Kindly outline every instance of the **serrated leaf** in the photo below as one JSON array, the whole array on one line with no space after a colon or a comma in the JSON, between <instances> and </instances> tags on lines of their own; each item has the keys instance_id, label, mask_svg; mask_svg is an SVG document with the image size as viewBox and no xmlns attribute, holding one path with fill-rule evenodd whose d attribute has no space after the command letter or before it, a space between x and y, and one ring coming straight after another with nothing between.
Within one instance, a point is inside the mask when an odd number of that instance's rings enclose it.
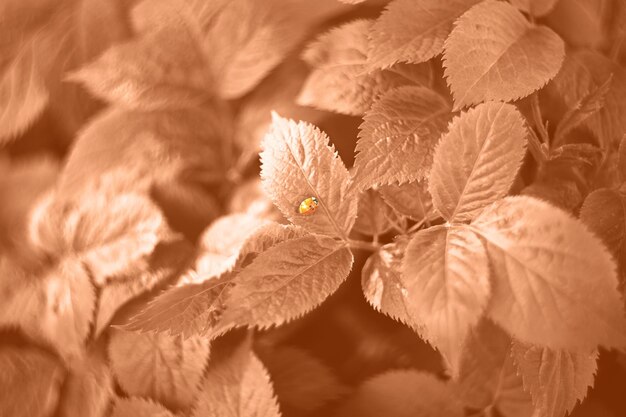
<instances>
[{"instance_id":1,"label":"serrated leaf","mask_svg":"<svg viewBox=\"0 0 626 417\"><path fill-rule=\"evenodd\" d=\"M423 325L413 317L411 304L408 299L408 293L401 275L402 260L408 244L408 239L401 239L393 243L386 244L368 258L361 272L361 285L366 300L377 310L411 327L420 334L424 333Z\"/></svg>"},{"instance_id":2,"label":"serrated leaf","mask_svg":"<svg viewBox=\"0 0 626 417\"><path fill-rule=\"evenodd\" d=\"M129 398L117 398L112 412L111 417L175 417L175 415L166 408L160 404L146 399L135 397Z\"/></svg>"},{"instance_id":3,"label":"serrated leaf","mask_svg":"<svg viewBox=\"0 0 626 417\"><path fill-rule=\"evenodd\" d=\"M107 101L134 109L152 110L186 108L197 106L209 101L212 88L211 80L207 74L204 58L197 42L196 36L181 25L162 28L125 43L115 45L94 61L69 75L69 80L82 83L94 95Z\"/></svg>"},{"instance_id":4,"label":"serrated leaf","mask_svg":"<svg viewBox=\"0 0 626 417\"><path fill-rule=\"evenodd\" d=\"M29 347L15 347L3 344L0 348L0 394L0 414L4 416L19 417L46 417L53 414L56 408L65 372L62 365L51 355L44 351Z\"/></svg>"},{"instance_id":5,"label":"serrated leaf","mask_svg":"<svg viewBox=\"0 0 626 417\"><path fill-rule=\"evenodd\" d=\"M450 124L448 132L444 135L436 148L429 180L429 189L433 199L433 205L447 221L461 222L471 220L486 206L504 196L510 189L525 154L527 132L522 115L513 105L493 102L479 105L455 118Z\"/></svg>"},{"instance_id":6,"label":"serrated leaf","mask_svg":"<svg viewBox=\"0 0 626 417\"><path fill-rule=\"evenodd\" d=\"M385 203L378 191L371 189L362 192L359 196L357 217L352 231L372 236L378 236L392 229L397 218L397 215L391 207Z\"/></svg>"},{"instance_id":7,"label":"serrated leaf","mask_svg":"<svg viewBox=\"0 0 626 417\"><path fill-rule=\"evenodd\" d=\"M297 99L298 104L349 115L361 116L368 110L373 102L382 94L395 87L414 84L425 84L429 78L428 66L392 68L388 71L375 70L371 72L367 72L367 36L373 22L368 20L357 20L342 25L323 34L308 46L302 57L314 69L306 81Z\"/></svg>"},{"instance_id":8,"label":"serrated leaf","mask_svg":"<svg viewBox=\"0 0 626 417\"><path fill-rule=\"evenodd\" d=\"M555 350L514 342L513 347L514 358L524 382L524 387L532 395L535 412L532 416L543 417L561 417L572 412L574 406L586 396L588 388L593 386L597 364L598 352L570 352L563 350Z\"/></svg>"},{"instance_id":9,"label":"serrated leaf","mask_svg":"<svg viewBox=\"0 0 626 417\"><path fill-rule=\"evenodd\" d=\"M515 7L503 2L488 0L473 7L459 18L445 43L444 60L445 74L453 94L455 110L471 105L491 100L512 101L526 96L539 89L558 73L565 55L565 45L561 38L548 27L531 24Z\"/></svg>"},{"instance_id":10,"label":"serrated leaf","mask_svg":"<svg viewBox=\"0 0 626 417\"><path fill-rule=\"evenodd\" d=\"M81 262L74 258L68 258L42 272L39 276L27 276L22 279L17 288L9 293L7 298L0 307L0 322L4 324L17 325L28 335L37 339L43 339L53 345L64 360L71 360L79 358L83 355L84 343L88 335L95 302L94 289Z\"/></svg>"},{"instance_id":11,"label":"serrated leaf","mask_svg":"<svg viewBox=\"0 0 626 417\"><path fill-rule=\"evenodd\" d=\"M462 407L455 397L449 385L429 373L409 369L405 370L393 370L375 376L362 383L351 396L340 406L336 417L350 417L354 416L369 417L389 416L400 417L418 416L429 417L460 417L464 415Z\"/></svg>"},{"instance_id":12,"label":"serrated leaf","mask_svg":"<svg viewBox=\"0 0 626 417\"><path fill-rule=\"evenodd\" d=\"M204 381L192 414L193 417L213 416L218 417L235 417L239 416L254 417L280 417L279 407L274 394L271 381L267 371L261 362L251 350L249 343L245 342L222 361L211 365Z\"/></svg>"},{"instance_id":13,"label":"serrated leaf","mask_svg":"<svg viewBox=\"0 0 626 417\"><path fill-rule=\"evenodd\" d=\"M313 232L346 238L355 221L358 201L350 187L350 176L345 166L337 154L333 146L329 146L329 137L311 124L289 120L275 115L270 132L264 138L263 145L261 175L263 187L283 214L293 223ZM319 203L316 212L310 215L303 215L298 212L298 207L303 200L310 197L316 197Z\"/></svg>"},{"instance_id":14,"label":"serrated leaf","mask_svg":"<svg viewBox=\"0 0 626 417\"><path fill-rule=\"evenodd\" d=\"M325 236L307 235L276 244L256 257L236 278L227 303L227 310L224 315L223 324L229 324L265 327L281 324L301 316L318 305L334 292L346 278L352 267L353 256L349 249L342 243Z\"/></svg>"},{"instance_id":15,"label":"serrated leaf","mask_svg":"<svg viewBox=\"0 0 626 417\"><path fill-rule=\"evenodd\" d=\"M408 244L402 263L402 280L407 292L406 299L412 319L425 327L428 340L439 350L447 361L454 375L458 373L459 362L462 349L467 333L478 321L487 305L490 294L489 266L484 246L476 234L465 228L450 228L443 226L435 226L418 232Z\"/></svg>"},{"instance_id":16,"label":"serrated leaf","mask_svg":"<svg viewBox=\"0 0 626 417\"><path fill-rule=\"evenodd\" d=\"M398 185L392 184L379 187L378 190L387 204L391 206L395 211L402 215L418 221L427 220L432 220L439 216L434 211L432 202L432 198L428 190L428 183L425 181L413 182Z\"/></svg>"},{"instance_id":17,"label":"serrated leaf","mask_svg":"<svg viewBox=\"0 0 626 417\"><path fill-rule=\"evenodd\" d=\"M186 409L191 406L199 387L203 373L209 354L209 340L195 336L185 340L180 336L170 336L163 334L142 334L118 330L114 330L111 336L109 351L113 371L118 382L124 391L130 395L145 396L161 403L173 409Z\"/></svg>"},{"instance_id":18,"label":"serrated leaf","mask_svg":"<svg viewBox=\"0 0 626 417\"><path fill-rule=\"evenodd\" d=\"M528 13L534 16L539 17L546 15L555 7L559 0L509 0L509 2L520 10Z\"/></svg>"},{"instance_id":19,"label":"serrated leaf","mask_svg":"<svg viewBox=\"0 0 626 417\"><path fill-rule=\"evenodd\" d=\"M517 373L517 368L511 355L511 338L500 328L487 319L483 319L468 335L461 359L459 376L456 382L456 391L464 405L469 408L486 411L496 409L502 414L508 417L529 417L532 413L533 407L530 395L524 391L522 379Z\"/></svg>"},{"instance_id":20,"label":"serrated leaf","mask_svg":"<svg viewBox=\"0 0 626 417\"><path fill-rule=\"evenodd\" d=\"M425 87L417 87L405 86L389 91L373 104L372 108L366 112L363 123L360 127L359 138L356 147L355 170L353 177L357 187L364 189L377 185L396 183L400 184L423 179L430 169L435 146L441 134L445 129L451 116L450 107L446 100L436 92Z\"/></svg>"},{"instance_id":21,"label":"serrated leaf","mask_svg":"<svg viewBox=\"0 0 626 417\"><path fill-rule=\"evenodd\" d=\"M442 52L444 42L452 29L453 22L468 9L481 0L430 0L418 2L411 0L393 0L373 25L369 33L368 58L368 67L372 69L379 68L387 68L399 62L416 63L425 62Z\"/></svg>"},{"instance_id":22,"label":"serrated leaf","mask_svg":"<svg viewBox=\"0 0 626 417\"><path fill-rule=\"evenodd\" d=\"M616 260L620 259L626 236L626 202L622 196L616 191L607 189L598 189L588 195L580 211L580 220L584 223L599 237L614 256Z\"/></svg>"},{"instance_id":23,"label":"serrated leaf","mask_svg":"<svg viewBox=\"0 0 626 417\"><path fill-rule=\"evenodd\" d=\"M492 273L492 296L487 312L488 316L522 342L558 349L594 349L598 344L608 347L624 346L626 342L626 323L621 299L617 289L616 265L598 238L589 231L582 223L549 204L530 197L508 197L485 209L471 225L486 240Z\"/></svg>"}]
</instances>

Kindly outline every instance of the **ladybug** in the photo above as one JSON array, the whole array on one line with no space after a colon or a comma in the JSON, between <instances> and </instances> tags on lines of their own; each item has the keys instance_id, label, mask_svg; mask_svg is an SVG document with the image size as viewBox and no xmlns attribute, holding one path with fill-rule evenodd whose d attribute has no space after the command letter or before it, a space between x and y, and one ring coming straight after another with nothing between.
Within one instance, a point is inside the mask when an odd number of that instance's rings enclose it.
<instances>
[{"instance_id":1,"label":"ladybug","mask_svg":"<svg viewBox=\"0 0 626 417\"><path fill-rule=\"evenodd\" d=\"M309 215L313 214L316 210L319 204L319 202L317 198L313 196L305 199L301 202L298 208L298 212L303 215Z\"/></svg>"}]
</instances>

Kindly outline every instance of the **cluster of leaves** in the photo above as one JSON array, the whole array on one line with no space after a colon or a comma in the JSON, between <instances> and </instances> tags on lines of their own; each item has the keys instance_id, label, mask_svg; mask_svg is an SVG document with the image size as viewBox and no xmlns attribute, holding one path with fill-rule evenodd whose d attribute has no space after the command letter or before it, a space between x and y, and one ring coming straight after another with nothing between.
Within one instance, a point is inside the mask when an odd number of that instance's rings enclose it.
<instances>
[{"instance_id":1,"label":"cluster of leaves","mask_svg":"<svg viewBox=\"0 0 626 417\"><path fill-rule=\"evenodd\" d=\"M0 160L0 192L7 207L0 208L0 321L7 342L0 345L0 414L12 416L179 416L380 415L560 417L572 412L593 385L601 352L626 350L626 190L626 75L621 45L626 32L626 6L617 0L320 0L220 0L10 1L0 6L3 19L0 68L0 139L9 158ZM297 335L354 310L354 294L388 317L386 339L401 330L430 345L436 365L417 366L388 361L355 381L315 355L313 343L296 344ZM66 144L63 163L38 157L18 162L19 146L51 120L58 121L59 142ZM349 322L358 347L376 346L375 336L359 330L370 311ZM339 314L308 314L333 297ZM352 366L367 369L367 354L362 354ZM300 204L313 196L317 204L299 211ZM316 125L326 126L335 142Z\"/></svg>"}]
</instances>

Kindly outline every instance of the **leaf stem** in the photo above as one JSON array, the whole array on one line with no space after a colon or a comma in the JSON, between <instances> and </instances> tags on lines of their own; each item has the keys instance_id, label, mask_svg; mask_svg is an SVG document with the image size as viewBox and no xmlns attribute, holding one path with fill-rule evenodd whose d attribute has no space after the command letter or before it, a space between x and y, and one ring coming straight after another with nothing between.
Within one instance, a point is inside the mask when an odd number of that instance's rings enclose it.
<instances>
[{"instance_id":1,"label":"leaf stem","mask_svg":"<svg viewBox=\"0 0 626 417\"><path fill-rule=\"evenodd\" d=\"M538 131L542 143L549 144L550 142L549 134L543 122L538 95L535 92L531 97L531 106L534 124Z\"/></svg>"},{"instance_id":2,"label":"leaf stem","mask_svg":"<svg viewBox=\"0 0 626 417\"><path fill-rule=\"evenodd\" d=\"M380 243L374 242L361 241L359 240L348 239L347 241L350 247L356 249L360 249L372 251L376 251L381 247Z\"/></svg>"}]
</instances>

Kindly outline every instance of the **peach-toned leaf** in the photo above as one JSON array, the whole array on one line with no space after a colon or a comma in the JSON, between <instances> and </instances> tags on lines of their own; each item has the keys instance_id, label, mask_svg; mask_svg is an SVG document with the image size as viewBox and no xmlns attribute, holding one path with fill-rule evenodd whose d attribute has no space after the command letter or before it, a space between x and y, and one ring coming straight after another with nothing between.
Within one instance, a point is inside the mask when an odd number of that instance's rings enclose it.
<instances>
[{"instance_id":1,"label":"peach-toned leaf","mask_svg":"<svg viewBox=\"0 0 626 417\"><path fill-rule=\"evenodd\" d=\"M425 181L416 181L400 185L392 184L379 187L379 191L386 203L401 215L406 216L417 221L425 220L433 220L438 216L433 207L432 198L428 190L428 183Z\"/></svg>"},{"instance_id":2,"label":"peach-toned leaf","mask_svg":"<svg viewBox=\"0 0 626 417\"><path fill-rule=\"evenodd\" d=\"M435 146L451 117L449 103L436 92L425 87L405 86L389 91L373 104L372 108L366 112L363 123L360 127L359 138L356 146L355 171L353 175L354 181L361 190L376 185L410 182L423 179L430 169Z\"/></svg>"},{"instance_id":3,"label":"peach-toned leaf","mask_svg":"<svg viewBox=\"0 0 626 417\"><path fill-rule=\"evenodd\" d=\"M358 200L350 187L350 176L345 166L337 154L333 146L329 144L329 137L313 125L303 122L296 122L274 115L271 129L264 139L263 144L261 175L263 187L283 214L293 223L316 233L346 238L356 218ZM298 208L301 202L308 197L316 197L320 205L314 213L307 215L300 214Z\"/></svg>"},{"instance_id":4,"label":"peach-toned leaf","mask_svg":"<svg viewBox=\"0 0 626 417\"><path fill-rule=\"evenodd\" d=\"M539 89L557 74L562 64L565 53L565 45L558 35L547 27L531 24L513 5L493 0L488 0L473 7L460 17L445 44L444 59L445 74L452 91L456 109L490 100L512 101L526 96Z\"/></svg>"},{"instance_id":5,"label":"peach-toned leaf","mask_svg":"<svg viewBox=\"0 0 626 417\"><path fill-rule=\"evenodd\" d=\"M368 20L356 20L337 27L321 35L307 47L303 54L303 58L313 69L296 100L298 104L349 115L361 116L368 110L373 102L382 94L395 87L414 84L425 84L429 78L428 67L417 66L413 67L400 65L387 71L376 70L367 72L367 35L373 22Z\"/></svg>"},{"instance_id":6,"label":"peach-toned leaf","mask_svg":"<svg viewBox=\"0 0 626 417\"><path fill-rule=\"evenodd\" d=\"M552 350L518 342L514 342L512 352L520 374L523 379L525 390L531 393L535 410L533 416L542 417L561 417L570 413L578 402L583 400L587 393L588 388L593 386L597 365L598 351L586 352L571 352L564 350Z\"/></svg>"},{"instance_id":7,"label":"peach-toned leaf","mask_svg":"<svg viewBox=\"0 0 626 417\"><path fill-rule=\"evenodd\" d=\"M54 414L59 398L61 385L65 374L63 367L53 356L43 350L27 347L13 347L9 345L2 345L0 349L0 405L0 415L15 417L46 417Z\"/></svg>"},{"instance_id":8,"label":"peach-toned leaf","mask_svg":"<svg viewBox=\"0 0 626 417\"><path fill-rule=\"evenodd\" d=\"M269 375L263 364L252 351L249 343L245 342L223 360L211 366L207 374L193 411L192 416L197 417L211 416L218 417L233 417L237 416L256 417L280 417L280 413Z\"/></svg>"},{"instance_id":9,"label":"peach-toned leaf","mask_svg":"<svg viewBox=\"0 0 626 417\"><path fill-rule=\"evenodd\" d=\"M580 220L588 226L603 242L614 256L619 260L624 246L624 242L626 238L626 202L623 196L617 191L608 189L598 189L588 195L584 202L579 214Z\"/></svg>"},{"instance_id":10,"label":"peach-toned leaf","mask_svg":"<svg viewBox=\"0 0 626 417\"><path fill-rule=\"evenodd\" d=\"M235 284L229 296L223 320L224 325L267 327L281 324L301 316L316 307L335 291L346 278L352 266L353 256L345 244L325 236L307 235L276 244L260 254L235 277Z\"/></svg>"},{"instance_id":11,"label":"peach-toned leaf","mask_svg":"<svg viewBox=\"0 0 626 417\"><path fill-rule=\"evenodd\" d=\"M622 347L626 345L626 322L619 292L615 263L601 241L578 220L549 204L530 197L507 197L484 210L471 226L486 240L492 273L492 297L487 310L488 316L522 342L558 349L594 349L599 345L610 347Z\"/></svg>"},{"instance_id":12,"label":"peach-toned leaf","mask_svg":"<svg viewBox=\"0 0 626 417\"><path fill-rule=\"evenodd\" d=\"M429 187L434 206L446 220L459 222L471 220L486 206L504 196L510 189L525 154L527 132L523 117L515 107L509 104L497 103L485 103L471 109L452 121L447 132L436 148L429 180Z\"/></svg>"},{"instance_id":13,"label":"peach-toned leaf","mask_svg":"<svg viewBox=\"0 0 626 417\"><path fill-rule=\"evenodd\" d=\"M469 330L479 321L490 297L489 265L485 250L481 241L473 232L465 228L450 228L442 226L435 226L418 232L408 244L402 263L402 280L406 293L405 297L413 321L422 324L426 330L426 337L442 354L447 361L453 375L457 374L463 344Z\"/></svg>"},{"instance_id":14,"label":"peach-toned leaf","mask_svg":"<svg viewBox=\"0 0 626 417\"><path fill-rule=\"evenodd\" d=\"M369 189L359 194L359 199L357 217L352 231L354 231L372 236L378 236L388 231L393 227L394 223L397 219L397 215L394 211L382 198L379 192L373 189Z\"/></svg>"},{"instance_id":15,"label":"peach-toned leaf","mask_svg":"<svg viewBox=\"0 0 626 417\"><path fill-rule=\"evenodd\" d=\"M115 377L123 390L130 395L145 396L161 403L173 409L187 409L191 406L200 385L204 369L208 360L210 347L207 339L195 336L185 340L180 336L171 336L151 333L141 334L116 329L112 333L109 348L109 353Z\"/></svg>"},{"instance_id":16,"label":"peach-toned leaf","mask_svg":"<svg viewBox=\"0 0 626 417\"><path fill-rule=\"evenodd\" d=\"M509 2L520 10L528 13L534 16L540 17L545 15L551 12L558 2L558 0L509 0Z\"/></svg>"},{"instance_id":17,"label":"peach-toned leaf","mask_svg":"<svg viewBox=\"0 0 626 417\"><path fill-rule=\"evenodd\" d=\"M424 1L404 0L394 0L387 7L371 28L369 34L368 57L368 67L372 69L381 68L387 68L399 62L418 63L426 61L441 53L445 40L452 29L453 22L468 9L481 0L428 0Z\"/></svg>"},{"instance_id":18,"label":"peach-toned leaf","mask_svg":"<svg viewBox=\"0 0 626 417\"><path fill-rule=\"evenodd\" d=\"M522 379L517 373L517 368L511 355L511 337L500 328L487 319L483 319L468 335L461 359L459 376L456 381L456 391L464 405L469 408L480 410L493 410L494 408L507 417L527 417L532 415L533 407L530 395L524 391Z\"/></svg>"},{"instance_id":19,"label":"peach-toned leaf","mask_svg":"<svg viewBox=\"0 0 626 417\"><path fill-rule=\"evenodd\" d=\"M129 398L117 398L114 405L111 417L175 417L175 415L161 404L143 398L135 397L131 397Z\"/></svg>"}]
</instances>

